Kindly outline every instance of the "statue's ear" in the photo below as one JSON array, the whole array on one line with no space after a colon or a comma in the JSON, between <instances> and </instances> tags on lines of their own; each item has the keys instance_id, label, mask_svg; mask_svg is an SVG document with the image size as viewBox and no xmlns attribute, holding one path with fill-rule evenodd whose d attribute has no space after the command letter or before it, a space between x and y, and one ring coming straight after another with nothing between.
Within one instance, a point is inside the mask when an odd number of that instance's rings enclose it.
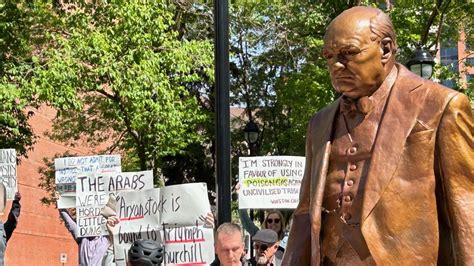
<instances>
[{"instance_id":1,"label":"statue's ear","mask_svg":"<svg viewBox=\"0 0 474 266\"><path fill-rule=\"evenodd\" d=\"M395 49L393 41L390 37L384 37L380 42L381 47L382 51L382 56L381 61L382 59L382 64L385 65L389 60L393 56L394 56Z\"/></svg>"}]
</instances>

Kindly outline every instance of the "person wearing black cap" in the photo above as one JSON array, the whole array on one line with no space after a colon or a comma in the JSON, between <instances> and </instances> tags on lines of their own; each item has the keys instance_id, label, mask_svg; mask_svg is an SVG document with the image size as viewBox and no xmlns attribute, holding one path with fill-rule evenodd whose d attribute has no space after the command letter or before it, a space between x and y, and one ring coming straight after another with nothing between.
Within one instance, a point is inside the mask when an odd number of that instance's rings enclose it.
<instances>
[{"instance_id":1,"label":"person wearing black cap","mask_svg":"<svg viewBox=\"0 0 474 266\"><path fill-rule=\"evenodd\" d=\"M263 229L258 231L252 239L253 240L253 244L255 251L255 257L251 258L249 262L250 262L252 266L273 266L278 264L275 260L275 254L278 249L279 243L278 236L276 232L270 229Z\"/></svg>"},{"instance_id":2,"label":"person wearing black cap","mask_svg":"<svg viewBox=\"0 0 474 266\"><path fill-rule=\"evenodd\" d=\"M128 252L128 257L127 266L159 266L162 264L164 255L164 249L162 244L155 241L143 239L137 239L130 248ZM115 227L119 222L118 216L112 215L107 219L107 228L109 232L110 245L102 261L102 266L116 266L115 257L113 251L113 232Z\"/></svg>"}]
</instances>

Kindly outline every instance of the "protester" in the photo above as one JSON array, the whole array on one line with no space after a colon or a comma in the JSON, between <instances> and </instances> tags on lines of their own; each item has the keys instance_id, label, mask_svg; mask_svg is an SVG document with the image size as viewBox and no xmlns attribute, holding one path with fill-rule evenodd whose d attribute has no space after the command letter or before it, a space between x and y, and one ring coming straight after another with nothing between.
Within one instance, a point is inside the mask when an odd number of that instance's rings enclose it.
<instances>
[{"instance_id":1,"label":"protester","mask_svg":"<svg viewBox=\"0 0 474 266\"><path fill-rule=\"evenodd\" d=\"M75 221L70 214L67 209L58 209L61 217L65 223L66 227L73 237L79 246L79 265L84 266L94 266L101 265L104 256L107 250L109 244L107 236L78 237L77 237L79 229Z\"/></svg>"},{"instance_id":2,"label":"protester","mask_svg":"<svg viewBox=\"0 0 474 266\"><path fill-rule=\"evenodd\" d=\"M163 249L162 244L155 241L139 239L140 240L136 240L129 251L129 265L136 266L144 266L151 265L149 266L161 265L163 258ZM110 204L110 199L109 201L102 211L102 215L106 216L107 218L106 226L109 234L109 245L103 257L100 265L105 266L115 266L115 256L113 248L114 245L113 238L115 227L120 221L116 214L113 204ZM205 217L203 215L200 219L205 222L204 227L214 228L214 216L210 211ZM141 250L147 251L140 254ZM136 253L133 252L138 250L140 252Z\"/></svg>"},{"instance_id":3,"label":"protester","mask_svg":"<svg viewBox=\"0 0 474 266\"><path fill-rule=\"evenodd\" d=\"M133 266L158 266L162 264L163 258L163 246L159 243L155 241L139 239L135 241L129 250L128 255L128 260L127 264ZM115 266L115 258L113 248L113 234L115 226L119 223L118 217L114 215L107 217L107 224L106 224L109 234L110 244L102 261L101 265L106 266Z\"/></svg>"},{"instance_id":4,"label":"protester","mask_svg":"<svg viewBox=\"0 0 474 266\"><path fill-rule=\"evenodd\" d=\"M249 260L252 266L260 265L258 266L271 266L278 265L282 262L277 262L275 256L274 256L278 249L279 245L278 234L277 236L276 232L270 229L262 229L257 232L253 238L253 246L255 250L255 256Z\"/></svg>"},{"instance_id":5,"label":"protester","mask_svg":"<svg viewBox=\"0 0 474 266\"><path fill-rule=\"evenodd\" d=\"M0 235L2 236L0 239L0 265L4 265L4 256L7 243L16 227L20 213L21 207L20 201L21 199L21 194L18 192L16 192L7 220L4 224L0 221ZM6 201L6 189L3 183L0 182L0 215L3 216L3 212L5 207Z\"/></svg>"},{"instance_id":6,"label":"protester","mask_svg":"<svg viewBox=\"0 0 474 266\"><path fill-rule=\"evenodd\" d=\"M270 229L276 232L278 236L278 240L280 240L278 250L275 255L278 259L278 261L281 261L285 250L288 237L288 232L285 226L285 220L283 215L280 211L276 210L270 210L266 212L266 216L262 225L262 229ZM241 220L244 227L253 237L259 229L258 228L249 217L246 210L239 210ZM277 263L276 266L280 266Z\"/></svg>"},{"instance_id":7,"label":"protester","mask_svg":"<svg viewBox=\"0 0 474 266\"><path fill-rule=\"evenodd\" d=\"M238 266L249 265L244 259L244 243L242 239L242 230L240 226L234 223L222 223L218 228L216 232L215 241L215 251L218 258L209 265L214 266Z\"/></svg>"},{"instance_id":8,"label":"protester","mask_svg":"<svg viewBox=\"0 0 474 266\"><path fill-rule=\"evenodd\" d=\"M284 217L281 211L274 209L276 210L271 210L267 211L264 221L262 225L263 229L271 229L275 231L278 235L279 240L283 239L285 235L286 229L286 225ZM246 209L239 209L239 214L242 225L245 230L252 236L256 234L259 229L250 218ZM235 185L235 192L238 193L240 189L240 184Z\"/></svg>"},{"instance_id":9,"label":"protester","mask_svg":"<svg viewBox=\"0 0 474 266\"><path fill-rule=\"evenodd\" d=\"M148 265L153 266L158 266L162 264L163 258L164 250L162 245L155 241L149 240L136 240L129 250L128 255L129 264L133 266L144 266Z\"/></svg>"}]
</instances>

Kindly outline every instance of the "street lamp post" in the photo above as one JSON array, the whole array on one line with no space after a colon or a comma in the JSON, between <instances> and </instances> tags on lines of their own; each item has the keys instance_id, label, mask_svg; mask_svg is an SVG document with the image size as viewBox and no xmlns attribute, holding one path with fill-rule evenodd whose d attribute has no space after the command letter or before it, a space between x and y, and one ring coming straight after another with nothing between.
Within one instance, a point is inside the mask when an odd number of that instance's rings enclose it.
<instances>
[{"instance_id":1,"label":"street lamp post","mask_svg":"<svg viewBox=\"0 0 474 266\"><path fill-rule=\"evenodd\" d=\"M428 79L432 76L434 63L435 63L433 58L429 52L430 51L428 51L424 49L418 49L414 51L414 52L411 59L406 63L406 66L413 72L424 78Z\"/></svg>"},{"instance_id":2,"label":"street lamp post","mask_svg":"<svg viewBox=\"0 0 474 266\"><path fill-rule=\"evenodd\" d=\"M231 178L230 155L230 131L229 76L229 31L228 8L228 0L218 0L214 2L215 51L215 77L216 95L215 100L216 112L216 167L217 189L217 221L219 225L223 223L231 221Z\"/></svg>"}]
</instances>

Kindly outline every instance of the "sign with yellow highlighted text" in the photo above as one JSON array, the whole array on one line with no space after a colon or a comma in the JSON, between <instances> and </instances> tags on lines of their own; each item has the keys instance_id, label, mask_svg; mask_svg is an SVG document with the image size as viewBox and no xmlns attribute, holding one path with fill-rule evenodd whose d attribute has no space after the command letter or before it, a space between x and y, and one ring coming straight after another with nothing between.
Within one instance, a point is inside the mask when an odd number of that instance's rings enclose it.
<instances>
[{"instance_id":1,"label":"sign with yellow highlighted text","mask_svg":"<svg viewBox=\"0 0 474 266\"><path fill-rule=\"evenodd\" d=\"M262 156L258 157L239 157L239 181L240 185L239 196L239 209L295 209L299 201L299 191L304 172L305 162L305 157L295 156Z\"/></svg>"}]
</instances>

